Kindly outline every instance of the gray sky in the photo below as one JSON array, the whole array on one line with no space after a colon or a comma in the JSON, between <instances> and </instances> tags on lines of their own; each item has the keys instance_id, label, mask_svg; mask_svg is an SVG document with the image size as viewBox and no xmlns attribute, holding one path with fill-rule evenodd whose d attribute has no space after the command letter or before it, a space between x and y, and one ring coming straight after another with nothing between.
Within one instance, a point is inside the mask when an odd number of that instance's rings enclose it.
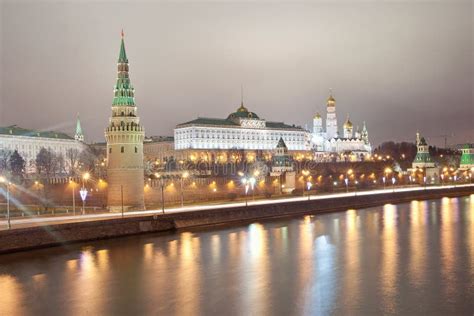
<instances>
[{"instance_id":1,"label":"gray sky","mask_svg":"<svg viewBox=\"0 0 474 316\"><path fill-rule=\"evenodd\" d=\"M108 122L115 80L121 28L125 31L126 46L140 117L148 135L171 135L175 125L199 116L225 117L240 104L240 85L244 85L245 105L262 118L309 126L316 111L324 113L328 89L333 89L337 103L337 113L341 124L348 113L355 125L367 122L371 141L376 144L386 140L412 140L417 129L433 143L441 144L443 139L434 137L446 133L454 133L451 143L474 141L473 1L353 1L291 3L251 2L240 3L192 2L152 2L6 1L1 7L0 125L16 124L25 127L73 132L76 113L80 114L87 141L104 141L103 131Z\"/></svg>"}]
</instances>

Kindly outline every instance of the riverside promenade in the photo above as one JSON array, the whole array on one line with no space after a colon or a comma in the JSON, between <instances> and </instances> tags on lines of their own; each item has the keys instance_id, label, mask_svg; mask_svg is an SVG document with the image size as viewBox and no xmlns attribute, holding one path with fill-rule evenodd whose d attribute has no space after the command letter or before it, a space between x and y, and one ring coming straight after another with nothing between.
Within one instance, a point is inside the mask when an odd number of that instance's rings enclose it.
<instances>
[{"instance_id":1,"label":"riverside promenade","mask_svg":"<svg viewBox=\"0 0 474 316\"><path fill-rule=\"evenodd\" d=\"M227 225L271 218L323 213L335 211L342 211L352 208L360 208L381 205L389 203L395 204L415 200L423 200L474 194L474 184L397 188L390 188L378 190L294 197L228 203L216 205L202 205L179 207L166 209L164 214L159 210L151 210L120 213L109 213L68 216L44 217L16 218L11 220L12 229L7 230L7 220L0 221L0 253L10 252L59 245L68 243L117 237L143 233L171 231L178 229L205 226Z\"/></svg>"}]
</instances>

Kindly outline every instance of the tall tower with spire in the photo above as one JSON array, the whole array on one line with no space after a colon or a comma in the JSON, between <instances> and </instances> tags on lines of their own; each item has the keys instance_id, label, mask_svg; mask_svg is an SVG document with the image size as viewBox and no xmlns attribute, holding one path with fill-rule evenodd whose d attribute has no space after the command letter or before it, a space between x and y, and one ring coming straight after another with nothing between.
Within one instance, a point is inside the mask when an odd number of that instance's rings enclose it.
<instances>
[{"instance_id":1,"label":"tall tower with spire","mask_svg":"<svg viewBox=\"0 0 474 316\"><path fill-rule=\"evenodd\" d=\"M123 195L123 204L126 209L144 209L144 175L143 152L144 129L140 124L134 97L134 90L129 77L129 66L125 48L123 31L122 30L120 51L117 65L118 69L117 79L114 88L114 97L112 105L112 115L108 126L105 131L105 135L107 143L107 169L108 191L108 206L111 211L120 210L122 205L122 193Z\"/></svg>"},{"instance_id":2,"label":"tall tower with spire","mask_svg":"<svg viewBox=\"0 0 474 316\"><path fill-rule=\"evenodd\" d=\"M336 106L335 108L336 103L331 90L329 98L327 100L327 111L326 124L326 128L327 138L330 139L338 137L338 129L336 113Z\"/></svg>"},{"instance_id":3,"label":"tall tower with spire","mask_svg":"<svg viewBox=\"0 0 474 316\"><path fill-rule=\"evenodd\" d=\"M79 114L77 116L76 126L75 137L74 135L75 140L82 142L84 142L84 137L80 121Z\"/></svg>"}]
</instances>

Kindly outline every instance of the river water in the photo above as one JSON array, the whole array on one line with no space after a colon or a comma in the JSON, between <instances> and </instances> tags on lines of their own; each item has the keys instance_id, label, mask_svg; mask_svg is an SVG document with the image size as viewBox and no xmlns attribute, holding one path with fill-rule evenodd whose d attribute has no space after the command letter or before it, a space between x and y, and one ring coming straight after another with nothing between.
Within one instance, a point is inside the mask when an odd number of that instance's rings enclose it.
<instances>
[{"instance_id":1,"label":"river water","mask_svg":"<svg viewBox=\"0 0 474 316\"><path fill-rule=\"evenodd\" d=\"M466 197L422 201L328 214L254 223L241 226L188 231L175 234L137 236L0 256L0 315L7 315L188 315L370 315L389 314L412 315L474 315L474 195Z\"/></svg>"}]
</instances>

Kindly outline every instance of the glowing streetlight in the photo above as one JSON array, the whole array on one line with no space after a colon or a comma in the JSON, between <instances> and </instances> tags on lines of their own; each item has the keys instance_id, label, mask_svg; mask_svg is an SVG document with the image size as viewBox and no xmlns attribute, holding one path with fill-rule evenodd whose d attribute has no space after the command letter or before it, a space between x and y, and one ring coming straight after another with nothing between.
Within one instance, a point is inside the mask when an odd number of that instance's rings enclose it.
<instances>
[{"instance_id":1,"label":"glowing streetlight","mask_svg":"<svg viewBox=\"0 0 474 316\"><path fill-rule=\"evenodd\" d=\"M181 200L181 207L185 206L184 205L184 197L183 184L183 180L189 177L189 173L187 171L183 173L180 179L180 184Z\"/></svg>"},{"instance_id":2,"label":"glowing streetlight","mask_svg":"<svg viewBox=\"0 0 474 316\"><path fill-rule=\"evenodd\" d=\"M72 192L73 211L73 215L75 215L75 189L74 191L75 187L75 184L73 180L71 179L70 178L69 182L71 186ZM38 181L35 181L35 185L37 182Z\"/></svg>"},{"instance_id":3,"label":"glowing streetlight","mask_svg":"<svg viewBox=\"0 0 474 316\"><path fill-rule=\"evenodd\" d=\"M244 186L245 190L245 203L246 207L248 205L248 201L247 199L249 187L249 182L247 178L245 177L243 177L241 181Z\"/></svg>"},{"instance_id":4,"label":"glowing streetlight","mask_svg":"<svg viewBox=\"0 0 474 316\"><path fill-rule=\"evenodd\" d=\"M7 198L7 225L8 229L11 229L10 212L10 187L11 183L5 178L6 177L0 176L0 183L1 183L5 184L6 188Z\"/></svg>"}]
</instances>

